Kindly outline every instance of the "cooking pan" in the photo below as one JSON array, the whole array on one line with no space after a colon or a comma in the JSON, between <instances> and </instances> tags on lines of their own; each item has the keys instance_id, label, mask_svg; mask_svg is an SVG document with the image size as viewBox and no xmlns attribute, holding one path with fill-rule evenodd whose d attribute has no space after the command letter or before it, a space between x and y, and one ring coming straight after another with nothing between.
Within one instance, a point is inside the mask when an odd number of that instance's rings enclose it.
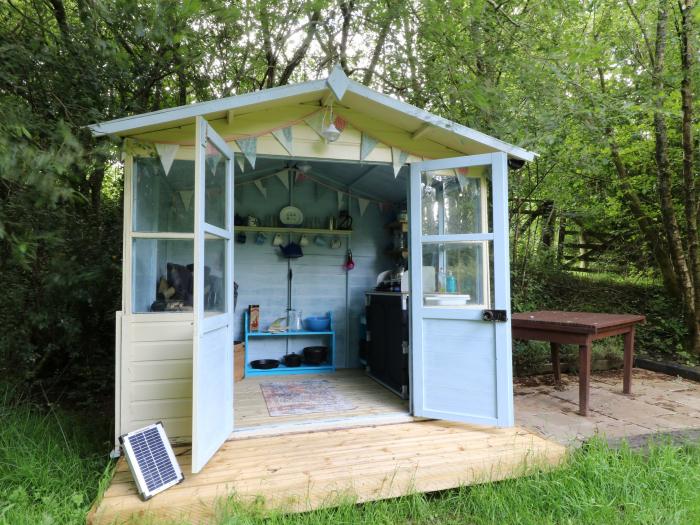
<instances>
[{"instance_id":1,"label":"cooking pan","mask_svg":"<svg viewBox=\"0 0 700 525\"><path fill-rule=\"evenodd\" d=\"M273 359L261 359L259 360L254 360L250 362L250 366L255 369L271 369L279 367L280 361Z\"/></svg>"},{"instance_id":2,"label":"cooking pan","mask_svg":"<svg viewBox=\"0 0 700 525\"><path fill-rule=\"evenodd\" d=\"M328 353L328 347L324 346L312 346L303 348L304 363L311 365L319 365L327 361Z\"/></svg>"},{"instance_id":3,"label":"cooking pan","mask_svg":"<svg viewBox=\"0 0 700 525\"><path fill-rule=\"evenodd\" d=\"M283 362L286 367L297 367L301 366L302 362L302 356L296 353L292 353L284 356L283 358Z\"/></svg>"}]
</instances>

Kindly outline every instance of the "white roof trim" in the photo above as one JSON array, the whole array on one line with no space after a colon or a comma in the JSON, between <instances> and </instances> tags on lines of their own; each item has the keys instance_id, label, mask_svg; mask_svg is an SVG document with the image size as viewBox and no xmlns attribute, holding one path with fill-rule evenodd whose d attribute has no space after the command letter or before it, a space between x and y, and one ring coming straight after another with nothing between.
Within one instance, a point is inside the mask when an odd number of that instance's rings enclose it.
<instances>
[{"instance_id":1,"label":"white roof trim","mask_svg":"<svg viewBox=\"0 0 700 525\"><path fill-rule=\"evenodd\" d=\"M341 68L335 67L327 79L277 87L240 95L137 115L94 124L88 126L95 136L120 133L135 129L157 125L218 112L224 112L270 101L330 90L340 99L348 91L391 109L404 113L421 121L426 125L430 125L506 153L514 157L527 161L533 160L536 154L470 128L438 116L414 106L385 95L347 78Z\"/></svg>"}]
</instances>

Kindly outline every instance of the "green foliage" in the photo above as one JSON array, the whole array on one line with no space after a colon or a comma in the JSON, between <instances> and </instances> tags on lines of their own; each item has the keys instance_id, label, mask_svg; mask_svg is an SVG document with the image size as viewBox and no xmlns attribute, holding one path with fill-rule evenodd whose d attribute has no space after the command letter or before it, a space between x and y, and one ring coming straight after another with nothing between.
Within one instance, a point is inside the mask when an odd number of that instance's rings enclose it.
<instances>
[{"instance_id":1,"label":"green foliage","mask_svg":"<svg viewBox=\"0 0 700 525\"><path fill-rule=\"evenodd\" d=\"M81 524L85 522L85 515L100 486L108 480L111 471L106 452L109 448L105 443L109 429L93 418L78 417L52 408L41 410L23 401L10 401L10 393L6 391L0 394L0 417L4 423L0 427L0 524L16 525L55 524Z\"/></svg>"}]
</instances>

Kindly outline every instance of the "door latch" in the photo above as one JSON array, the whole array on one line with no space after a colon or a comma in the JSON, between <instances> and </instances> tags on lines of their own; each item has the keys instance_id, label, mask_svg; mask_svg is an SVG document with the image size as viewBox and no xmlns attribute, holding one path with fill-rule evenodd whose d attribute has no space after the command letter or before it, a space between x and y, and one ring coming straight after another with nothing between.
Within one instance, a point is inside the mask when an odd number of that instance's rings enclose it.
<instances>
[{"instance_id":1,"label":"door latch","mask_svg":"<svg viewBox=\"0 0 700 525\"><path fill-rule=\"evenodd\" d=\"M506 310L498 310L491 309L487 310L484 310L482 314L482 318L484 321L497 322L506 322L508 319Z\"/></svg>"}]
</instances>

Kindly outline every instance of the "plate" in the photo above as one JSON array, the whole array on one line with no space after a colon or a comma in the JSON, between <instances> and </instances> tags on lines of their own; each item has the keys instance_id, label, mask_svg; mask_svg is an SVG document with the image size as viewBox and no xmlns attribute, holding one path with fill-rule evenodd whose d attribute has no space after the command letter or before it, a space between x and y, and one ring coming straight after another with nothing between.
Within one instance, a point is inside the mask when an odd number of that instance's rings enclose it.
<instances>
[{"instance_id":1,"label":"plate","mask_svg":"<svg viewBox=\"0 0 700 525\"><path fill-rule=\"evenodd\" d=\"M303 215L302 211L298 208L293 206L288 206L283 208L280 212L280 220L283 225L290 226L297 226L302 224L303 220Z\"/></svg>"}]
</instances>

